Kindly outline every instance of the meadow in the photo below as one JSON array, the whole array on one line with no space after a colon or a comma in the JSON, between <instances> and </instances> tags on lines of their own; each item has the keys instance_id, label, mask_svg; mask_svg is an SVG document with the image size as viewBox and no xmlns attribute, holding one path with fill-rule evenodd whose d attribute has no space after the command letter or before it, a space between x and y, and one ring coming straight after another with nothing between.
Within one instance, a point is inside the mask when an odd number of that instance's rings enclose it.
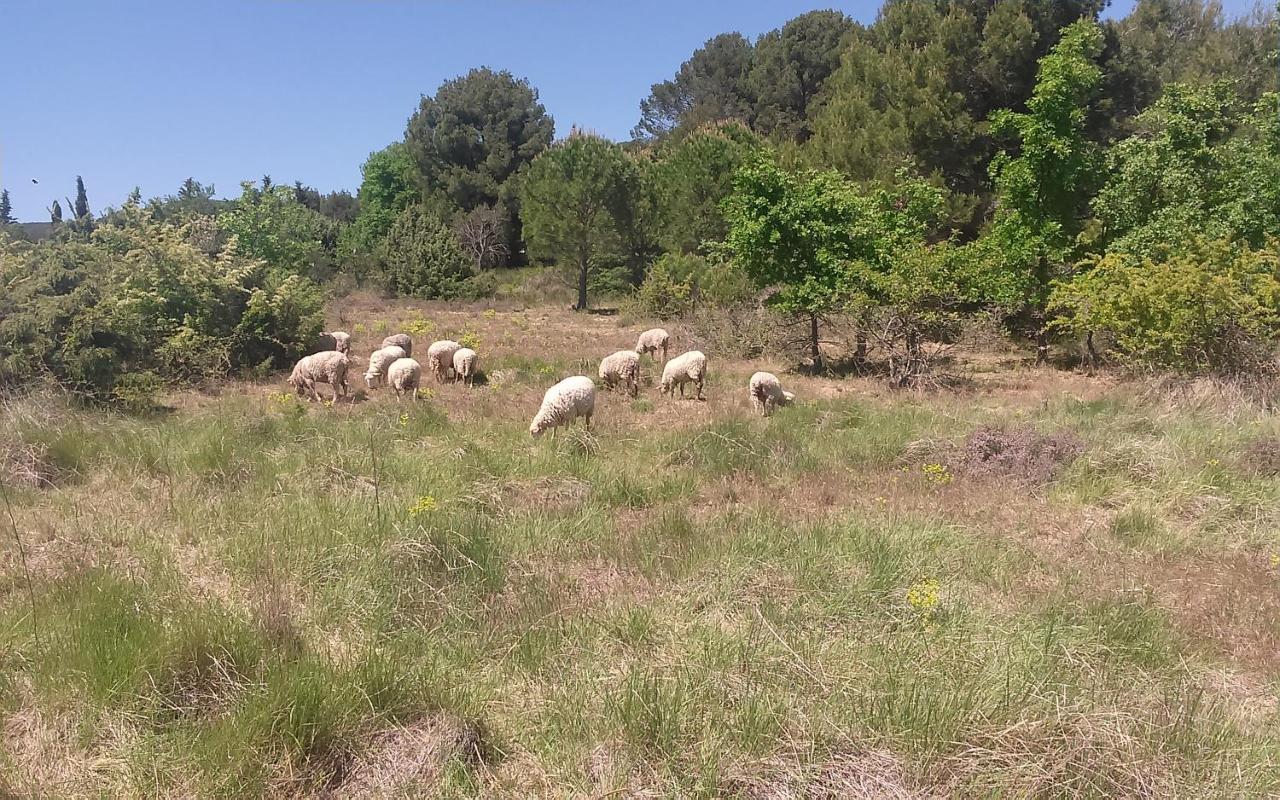
<instances>
[{"instance_id":1,"label":"meadow","mask_svg":"<svg viewBox=\"0 0 1280 800\"><path fill-rule=\"evenodd\" d=\"M649 321L540 308L457 306L355 297L330 307L330 324L353 332L360 356L387 333L406 330L419 346L450 336L480 351L485 379L474 388L432 384L416 404L382 391L352 403L309 404L290 395L282 379L226 382L165 397L166 412L133 416L82 409L47 394L8 399L0 423L4 542L0 564L1 795L26 796L617 797L1256 796L1280 791L1280 423L1273 412L1222 384L1141 381L1030 366L1035 354L1010 350L974 354L958 365L962 389L916 393L889 390L881 378L798 375L778 361L712 357L706 402L661 398L649 359L640 398L601 394L594 428L534 441L526 430L546 387L633 343ZM775 370L799 401L766 419L751 413L745 381L760 368ZM993 437L1032 444L1024 461L976 463L974 453ZM689 327L673 324L673 354L703 344Z\"/></svg>"}]
</instances>

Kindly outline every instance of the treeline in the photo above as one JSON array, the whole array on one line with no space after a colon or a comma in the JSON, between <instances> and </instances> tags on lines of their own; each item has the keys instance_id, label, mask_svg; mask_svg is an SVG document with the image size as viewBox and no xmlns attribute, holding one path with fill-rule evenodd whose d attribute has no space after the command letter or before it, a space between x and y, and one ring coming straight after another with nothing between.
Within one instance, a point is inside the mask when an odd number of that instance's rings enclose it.
<instances>
[{"instance_id":1,"label":"treeline","mask_svg":"<svg viewBox=\"0 0 1280 800\"><path fill-rule=\"evenodd\" d=\"M702 304L742 310L764 306L805 324L810 358L820 363L823 321L834 315L857 322L859 359L870 342L888 354L896 379L907 382L929 369L924 343L949 340L968 319L981 315L1037 342L1044 357L1054 339L1078 341L1087 355L1144 367L1220 371L1258 368L1266 362L1279 328L1276 235L1280 224L1280 115L1276 93L1276 15L1271 10L1228 21L1217 3L1194 0L1140 0L1125 19L1099 20L1102 0L888 0L874 24L863 26L832 10L807 13L752 41L734 33L713 37L643 100L632 141L619 143L576 129L560 140L534 86L512 74L480 68L444 83L411 112L401 139L368 156L357 195L247 181L236 200L216 200L214 189L190 178L174 194L92 214L82 181L73 200L51 207L52 238L23 243L4 192L0 204L0 381L13 384L44 375L95 398L119 398L131 385L286 366L319 331L323 295L333 281L426 298L465 299L492 293L496 269L540 261L564 270L583 309L598 292L630 292L645 312L669 317Z\"/></svg>"}]
</instances>

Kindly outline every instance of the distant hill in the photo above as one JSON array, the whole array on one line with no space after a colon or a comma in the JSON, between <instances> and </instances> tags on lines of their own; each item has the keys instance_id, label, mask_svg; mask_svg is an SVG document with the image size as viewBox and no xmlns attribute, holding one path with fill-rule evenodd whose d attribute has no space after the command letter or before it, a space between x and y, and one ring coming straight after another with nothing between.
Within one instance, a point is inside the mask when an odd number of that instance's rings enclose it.
<instances>
[{"instance_id":1,"label":"distant hill","mask_svg":"<svg viewBox=\"0 0 1280 800\"><path fill-rule=\"evenodd\" d=\"M9 226L9 232L14 238L32 241L40 241L52 237L53 224L49 222L20 222Z\"/></svg>"}]
</instances>

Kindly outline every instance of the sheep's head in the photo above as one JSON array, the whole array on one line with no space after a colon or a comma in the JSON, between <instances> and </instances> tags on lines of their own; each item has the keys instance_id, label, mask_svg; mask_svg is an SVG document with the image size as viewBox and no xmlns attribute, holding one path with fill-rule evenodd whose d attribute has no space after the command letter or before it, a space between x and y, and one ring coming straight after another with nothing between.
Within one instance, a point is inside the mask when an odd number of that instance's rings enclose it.
<instances>
[{"instance_id":1,"label":"sheep's head","mask_svg":"<svg viewBox=\"0 0 1280 800\"><path fill-rule=\"evenodd\" d=\"M368 388L372 389L377 388L379 381L379 374L371 371L364 374L364 379Z\"/></svg>"},{"instance_id":2,"label":"sheep's head","mask_svg":"<svg viewBox=\"0 0 1280 800\"><path fill-rule=\"evenodd\" d=\"M529 432L532 437L537 438L544 434L545 428L540 418L535 418L529 428Z\"/></svg>"}]
</instances>

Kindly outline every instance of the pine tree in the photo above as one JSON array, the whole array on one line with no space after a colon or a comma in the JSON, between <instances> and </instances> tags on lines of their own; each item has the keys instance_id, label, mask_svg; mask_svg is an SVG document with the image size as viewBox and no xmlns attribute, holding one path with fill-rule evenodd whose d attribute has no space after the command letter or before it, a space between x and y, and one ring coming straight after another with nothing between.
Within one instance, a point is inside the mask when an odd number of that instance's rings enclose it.
<instances>
[{"instance_id":1,"label":"pine tree","mask_svg":"<svg viewBox=\"0 0 1280 800\"><path fill-rule=\"evenodd\" d=\"M55 200L50 210L51 218L51 222L56 225L62 223L63 219L63 214L61 206L59 202Z\"/></svg>"},{"instance_id":2,"label":"pine tree","mask_svg":"<svg viewBox=\"0 0 1280 800\"><path fill-rule=\"evenodd\" d=\"M0 225L14 224L18 221L12 215L12 207L8 190L0 190Z\"/></svg>"},{"instance_id":3,"label":"pine tree","mask_svg":"<svg viewBox=\"0 0 1280 800\"><path fill-rule=\"evenodd\" d=\"M140 206L142 202L140 187L136 186L131 191L127 197L126 204L137 206Z\"/></svg>"},{"instance_id":4,"label":"pine tree","mask_svg":"<svg viewBox=\"0 0 1280 800\"><path fill-rule=\"evenodd\" d=\"M80 220L87 219L90 215L90 211L85 188L83 180L81 176L77 176L76 183L76 197L74 207L75 219Z\"/></svg>"}]
</instances>

